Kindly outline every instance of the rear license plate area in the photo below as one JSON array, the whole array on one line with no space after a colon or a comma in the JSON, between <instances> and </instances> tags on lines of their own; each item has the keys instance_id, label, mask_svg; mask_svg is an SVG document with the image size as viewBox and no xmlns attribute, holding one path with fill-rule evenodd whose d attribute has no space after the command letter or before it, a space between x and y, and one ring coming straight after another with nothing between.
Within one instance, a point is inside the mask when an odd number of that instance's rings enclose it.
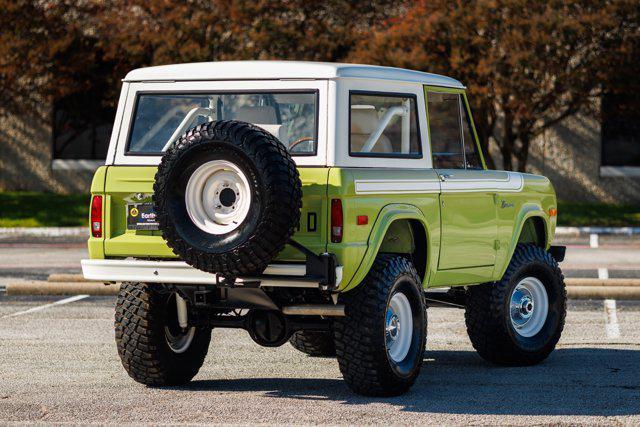
<instances>
[{"instance_id":1,"label":"rear license plate area","mask_svg":"<svg viewBox=\"0 0 640 427\"><path fill-rule=\"evenodd\" d=\"M158 230L159 226L154 208L153 203L141 203L137 204L127 204L127 230Z\"/></svg>"}]
</instances>

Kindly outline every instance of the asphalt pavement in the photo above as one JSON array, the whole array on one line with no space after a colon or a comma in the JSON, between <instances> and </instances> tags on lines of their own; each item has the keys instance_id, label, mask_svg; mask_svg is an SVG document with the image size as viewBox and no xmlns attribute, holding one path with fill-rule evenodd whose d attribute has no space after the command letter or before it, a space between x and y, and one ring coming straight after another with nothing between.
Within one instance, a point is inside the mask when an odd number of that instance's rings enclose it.
<instances>
[{"instance_id":1,"label":"asphalt pavement","mask_svg":"<svg viewBox=\"0 0 640 427\"><path fill-rule=\"evenodd\" d=\"M504 368L490 365L477 356L467 338L461 309L429 308L429 344L420 377L408 395L387 399L364 398L351 393L343 382L334 358L309 358L288 345L275 349L262 348L253 343L245 331L215 330L206 363L190 385L165 389L148 388L136 383L126 375L117 356L113 331L114 297L5 296L1 291L3 284L16 279L45 279L50 273L79 273L79 260L87 256L84 242L0 242L0 422L103 423L328 424L528 424L553 423L640 424L640 301L570 301L565 331L557 350L541 365L524 368ZM610 277L622 274L640 278L640 245L636 240L602 242L597 249L582 241L572 241L562 267L568 277L598 277L605 268Z\"/></svg>"},{"instance_id":2,"label":"asphalt pavement","mask_svg":"<svg viewBox=\"0 0 640 427\"><path fill-rule=\"evenodd\" d=\"M429 308L428 346L421 374L412 390L404 396L392 398L367 398L353 395L343 382L335 360L331 358L309 358L288 345L273 349L262 348L253 343L245 331L215 330L206 363L192 383L184 386L161 389L142 386L129 378L120 364L115 348L113 328L114 297L91 297L68 303L40 308L64 297L20 297L0 296L0 422L64 423L115 423L316 424L521 424L559 423L640 424L640 313L639 302L618 302L619 337L612 337L607 331L602 301L571 302L564 334L556 351L543 363L535 367L509 368L492 366L478 357L469 343L464 327L463 311L457 309Z\"/></svg>"}]
</instances>

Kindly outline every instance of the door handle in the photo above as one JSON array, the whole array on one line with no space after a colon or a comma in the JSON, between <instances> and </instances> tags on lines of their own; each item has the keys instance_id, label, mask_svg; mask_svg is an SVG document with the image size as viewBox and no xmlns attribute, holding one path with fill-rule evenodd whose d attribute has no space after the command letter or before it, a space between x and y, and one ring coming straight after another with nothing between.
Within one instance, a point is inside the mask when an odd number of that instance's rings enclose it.
<instances>
[{"instance_id":1,"label":"door handle","mask_svg":"<svg viewBox=\"0 0 640 427\"><path fill-rule=\"evenodd\" d=\"M453 177L453 175L449 174L440 174L440 176L439 174L441 181L445 181L445 180Z\"/></svg>"}]
</instances>

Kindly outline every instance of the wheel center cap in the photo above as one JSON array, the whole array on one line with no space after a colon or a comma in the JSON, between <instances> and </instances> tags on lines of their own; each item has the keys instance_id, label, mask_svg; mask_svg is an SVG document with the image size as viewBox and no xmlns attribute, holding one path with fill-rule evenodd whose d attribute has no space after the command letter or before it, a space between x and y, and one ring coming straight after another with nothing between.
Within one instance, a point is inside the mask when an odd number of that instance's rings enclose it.
<instances>
[{"instance_id":1,"label":"wheel center cap","mask_svg":"<svg viewBox=\"0 0 640 427\"><path fill-rule=\"evenodd\" d=\"M397 316L398 315L393 314L388 323L387 330L391 338L395 340L397 337L399 333L400 329L400 322Z\"/></svg>"},{"instance_id":2,"label":"wheel center cap","mask_svg":"<svg viewBox=\"0 0 640 427\"><path fill-rule=\"evenodd\" d=\"M236 195L235 191L230 188L225 188L221 190L219 197L220 202L223 206L228 207L233 206L236 200Z\"/></svg>"},{"instance_id":3,"label":"wheel center cap","mask_svg":"<svg viewBox=\"0 0 640 427\"><path fill-rule=\"evenodd\" d=\"M533 311L534 307L532 299L528 297L524 297L521 302L520 306L520 310L524 318L527 318L531 316Z\"/></svg>"}]
</instances>

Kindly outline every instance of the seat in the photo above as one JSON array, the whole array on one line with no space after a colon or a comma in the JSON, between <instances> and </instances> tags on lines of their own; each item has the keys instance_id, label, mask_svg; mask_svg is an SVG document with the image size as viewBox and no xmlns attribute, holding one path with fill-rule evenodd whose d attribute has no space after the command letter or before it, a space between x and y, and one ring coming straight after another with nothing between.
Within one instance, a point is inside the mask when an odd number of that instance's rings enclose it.
<instances>
[{"instance_id":1,"label":"seat","mask_svg":"<svg viewBox=\"0 0 640 427\"><path fill-rule=\"evenodd\" d=\"M361 152L370 135L376 131L379 123L379 118L374 106L366 106L354 105L351 109L350 152L357 153ZM382 134L370 152L377 153L393 153L394 151L390 140L384 134Z\"/></svg>"},{"instance_id":2,"label":"seat","mask_svg":"<svg viewBox=\"0 0 640 427\"><path fill-rule=\"evenodd\" d=\"M288 141L286 129L280 124L278 124L276 112L275 108L272 106L244 106L239 108L236 112L234 119L250 123L262 128L276 137L286 146Z\"/></svg>"}]
</instances>

